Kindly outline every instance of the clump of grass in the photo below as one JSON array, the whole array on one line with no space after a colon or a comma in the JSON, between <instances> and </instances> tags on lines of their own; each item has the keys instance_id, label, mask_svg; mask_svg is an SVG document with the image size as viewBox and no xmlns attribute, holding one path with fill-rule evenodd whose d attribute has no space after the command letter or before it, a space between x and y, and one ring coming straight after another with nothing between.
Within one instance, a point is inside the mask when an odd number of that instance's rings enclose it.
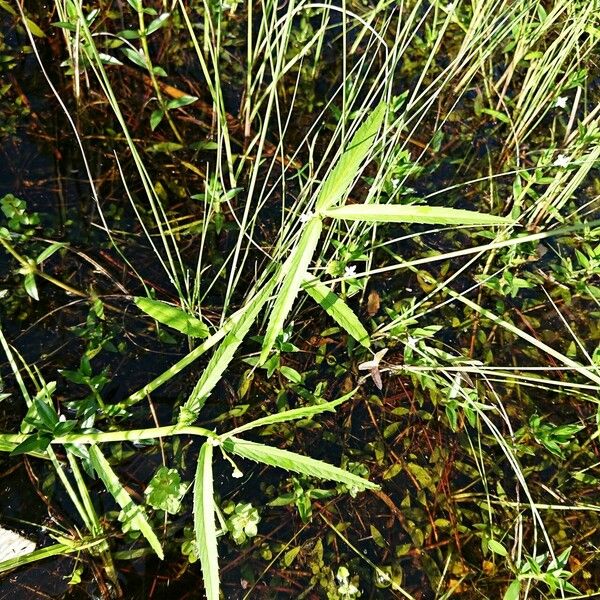
<instances>
[{"instance_id":1,"label":"clump of grass","mask_svg":"<svg viewBox=\"0 0 600 600\"><path fill-rule=\"evenodd\" d=\"M193 536L184 543L189 561L200 560L207 598L220 597L219 551L232 527L222 515L214 470L230 464L234 477L244 477L245 464L258 463L295 473L277 488L264 482L261 494L271 506L294 505L304 524L284 546L262 547L263 558L289 567L298 559L313 576L304 585L337 599L388 588L411 599L414 585L403 579L402 560L420 557L419 579L433 597L489 593L511 600L534 590L574 595L572 547L567 547L564 521L545 514L554 511L594 512L594 506L568 500L570 482L559 479L562 464L577 465L577 483L593 485L595 433L584 443L578 436L594 428L598 393L597 353L582 336L595 337L571 310L574 300L597 312L597 222L584 220L595 208L580 192L593 186L598 155L598 111L588 97L586 70L597 44L596 3L569 2L548 12L540 2L409 3L368 7L272 3L228 8L207 3L129 3L127 25L118 22L104 5L91 12L80 3L56 0L74 98L81 111L91 110L86 95L99 92L118 129L111 148L135 224L164 275L170 297L151 289L107 215L86 158L86 136L72 115L62 91L54 87L37 50L37 25L20 9L20 24L77 139L102 227L145 295L133 294L139 317L154 323L163 340L187 335L187 353L118 403L104 402L105 374L93 374L89 347L77 370L63 375L91 391L83 401L58 399L56 386L0 339L27 410L18 432L0 433L1 450L49 460L87 532L74 542L59 541L52 553L91 551L117 586L117 574L105 527L89 490L89 475L98 477L118 508L111 526L139 537L161 559L173 549L167 506L178 512L187 489L178 475L150 485L173 501L142 504L122 481L118 460L111 460L111 444L152 444L180 459L181 440L201 438L192 485ZM105 320L103 298L47 273L46 264L66 246L58 242L38 251L26 207L6 202L7 225L0 230L0 242L18 264L15 270L31 299L40 300L40 280L88 300L98 320ZM210 350L211 355L166 426L158 423L151 398ZM337 407L344 416L342 461L316 460L307 433ZM195 215L179 215L163 185L160 156L195 178L181 196L204 202ZM140 114L149 144L134 129L117 74L125 71L148 85L153 109ZM260 399L212 414L214 389L227 384L241 358L249 365L238 394L248 396L255 380ZM358 514L351 528L341 498L367 490L363 516L379 514L381 502L391 511L402 544ZM208 107L196 91L183 92L165 81L177 81L177 54L186 46L207 91ZM324 542L301 535L317 508L331 547L339 541L346 563L335 573L326 561ZM189 125L198 109L210 112L211 143L197 144ZM229 114L226 93L234 75L245 85L238 118ZM295 119L318 104L313 122L294 148L289 144ZM253 521L235 541L256 537L257 515L244 505L234 514ZM544 310L556 316L570 343L553 337L544 324ZM486 151L478 158L470 125L487 127ZM366 559L350 531L357 526L379 557ZM327 73L327 46L343 56L339 73ZM568 418L534 396L541 392L573 410ZM133 411L149 401L148 426L134 427ZM0 565L8 570L50 554L40 551ZM186 39L159 54L154 44L173 35ZM272 440L264 444L237 436L258 428ZM354 391L327 401L340 378ZM315 80L331 89L326 99L309 92ZM227 239L217 263L209 240ZM315 488L314 478L334 482L335 490ZM305 441L305 453L280 447ZM542 453L547 477L531 457ZM230 41L242 33L242 51ZM356 299L368 297L366 312ZM331 349L333 335L342 349ZM301 348L310 360L296 358Z\"/></svg>"}]
</instances>

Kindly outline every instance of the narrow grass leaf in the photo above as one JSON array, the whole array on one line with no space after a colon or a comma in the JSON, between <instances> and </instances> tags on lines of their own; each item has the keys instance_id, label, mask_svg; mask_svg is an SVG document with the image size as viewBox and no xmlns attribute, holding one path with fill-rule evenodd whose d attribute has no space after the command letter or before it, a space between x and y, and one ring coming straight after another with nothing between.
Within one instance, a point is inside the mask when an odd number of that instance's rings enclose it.
<instances>
[{"instance_id":1,"label":"narrow grass leaf","mask_svg":"<svg viewBox=\"0 0 600 600\"><path fill-rule=\"evenodd\" d=\"M164 559L164 554L159 541L142 507L135 504L130 496L120 482L117 476L97 445L92 445L89 449L89 455L92 466L106 487L122 510L130 519L131 528L140 531L160 559Z\"/></svg>"},{"instance_id":2,"label":"narrow grass leaf","mask_svg":"<svg viewBox=\"0 0 600 600\"><path fill-rule=\"evenodd\" d=\"M262 365L268 357L277 337L283 328L285 320L292 307L315 251L322 229L322 222L320 218L314 216L307 224L296 246L283 266L285 276L272 309L258 364Z\"/></svg>"},{"instance_id":3,"label":"narrow grass leaf","mask_svg":"<svg viewBox=\"0 0 600 600\"><path fill-rule=\"evenodd\" d=\"M370 339L367 331L351 308L336 294L326 285L319 281L306 279L302 285L303 288L308 294L314 300L350 335L364 347L370 347Z\"/></svg>"},{"instance_id":4,"label":"narrow grass leaf","mask_svg":"<svg viewBox=\"0 0 600 600\"><path fill-rule=\"evenodd\" d=\"M373 111L356 132L333 169L329 174L323 184L316 203L316 210L321 211L330 208L343 196L356 177L373 146L374 139L383 121L387 104L381 102Z\"/></svg>"},{"instance_id":5,"label":"narrow grass leaf","mask_svg":"<svg viewBox=\"0 0 600 600\"><path fill-rule=\"evenodd\" d=\"M199 455L194 485L193 512L196 543L202 570L207 600L219 600L219 577L217 541L215 523L215 512L213 488L212 461L213 446L207 441L201 448Z\"/></svg>"},{"instance_id":6,"label":"narrow grass leaf","mask_svg":"<svg viewBox=\"0 0 600 600\"><path fill-rule=\"evenodd\" d=\"M192 392L180 411L178 422L182 424L190 424L196 420L207 398L229 364L238 348L248 333L249 329L256 320L259 313L268 300L277 281L277 277L275 275L250 302L244 312L240 313L239 317L225 337L211 358L207 366Z\"/></svg>"},{"instance_id":7,"label":"narrow grass leaf","mask_svg":"<svg viewBox=\"0 0 600 600\"><path fill-rule=\"evenodd\" d=\"M414 206L383 204L353 204L334 208L324 211L323 215L331 218L354 221L374 222L411 223L451 225L496 225L503 224L507 225L515 223L509 218L467 210L428 206Z\"/></svg>"},{"instance_id":8,"label":"narrow grass leaf","mask_svg":"<svg viewBox=\"0 0 600 600\"><path fill-rule=\"evenodd\" d=\"M168 326L188 336L198 338L206 338L209 334L208 327L200 320L190 315L183 310L161 301L144 297L137 297L133 299L137 307L145 313L153 318L160 323Z\"/></svg>"},{"instance_id":9,"label":"narrow grass leaf","mask_svg":"<svg viewBox=\"0 0 600 600\"><path fill-rule=\"evenodd\" d=\"M278 448L230 437L223 441L223 450L241 456L247 459L301 474L342 483L360 490L371 489L378 489L378 485L333 465L292 452Z\"/></svg>"},{"instance_id":10,"label":"narrow grass leaf","mask_svg":"<svg viewBox=\"0 0 600 600\"><path fill-rule=\"evenodd\" d=\"M270 425L276 423L284 422L304 418L309 418L326 411L335 412L335 408L339 405L350 399L355 393L357 389L357 388L335 400L320 404L284 411L261 418L227 432L226 436L236 435L254 428Z\"/></svg>"},{"instance_id":11,"label":"narrow grass leaf","mask_svg":"<svg viewBox=\"0 0 600 600\"><path fill-rule=\"evenodd\" d=\"M69 543L57 543L31 552L25 555L16 556L12 558L5 559L0 562L0 573L4 573L29 564L44 560L51 557L58 556L81 551L105 543L105 539L96 539L91 541L69 541Z\"/></svg>"}]
</instances>

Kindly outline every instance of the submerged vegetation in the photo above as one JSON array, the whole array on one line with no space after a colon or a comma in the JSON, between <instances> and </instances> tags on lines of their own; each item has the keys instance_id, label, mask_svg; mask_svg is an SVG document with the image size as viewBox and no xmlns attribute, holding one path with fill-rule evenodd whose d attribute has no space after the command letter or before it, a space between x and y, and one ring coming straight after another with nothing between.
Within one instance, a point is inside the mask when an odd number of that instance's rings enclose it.
<instances>
[{"instance_id":1,"label":"submerged vegetation","mask_svg":"<svg viewBox=\"0 0 600 600\"><path fill-rule=\"evenodd\" d=\"M2 454L1 534L23 533L26 543L0 564L2 592L9 597L136 597L279 598L505 598L578 598L600 594L600 406L600 219L600 0L345 1L341 2L169 0L0 2L0 135L3 141L0 200L0 346L0 450Z\"/></svg>"}]
</instances>

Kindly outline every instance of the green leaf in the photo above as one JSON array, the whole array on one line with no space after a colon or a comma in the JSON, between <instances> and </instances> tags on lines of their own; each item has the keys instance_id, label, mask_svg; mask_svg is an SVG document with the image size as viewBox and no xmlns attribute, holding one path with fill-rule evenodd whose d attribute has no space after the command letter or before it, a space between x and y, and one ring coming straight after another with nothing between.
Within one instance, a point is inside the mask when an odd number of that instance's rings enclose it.
<instances>
[{"instance_id":1,"label":"green leaf","mask_svg":"<svg viewBox=\"0 0 600 600\"><path fill-rule=\"evenodd\" d=\"M499 111L493 109L487 108L482 108L481 113L487 114L500 121L507 124L510 124L510 119L508 115Z\"/></svg>"},{"instance_id":2,"label":"green leaf","mask_svg":"<svg viewBox=\"0 0 600 600\"><path fill-rule=\"evenodd\" d=\"M326 285L317 280L306 279L302 285L303 289L350 335L363 346L370 347L370 339L368 333L352 309L344 302Z\"/></svg>"},{"instance_id":3,"label":"green leaf","mask_svg":"<svg viewBox=\"0 0 600 600\"><path fill-rule=\"evenodd\" d=\"M167 103L167 109L174 109L183 107L192 104L198 100L198 97L184 95L178 98L171 100Z\"/></svg>"},{"instance_id":4,"label":"green leaf","mask_svg":"<svg viewBox=\"0 0 600 600\"><path fill-rule=\"evenodd\" d=\"M508 218L466 210L442 207L424 206L415 206L384 204L354 204L334 208L324 211L323 215L331 218L355 221L434 224L451 225L486 225L513 224L512 220Z\"/></svg>"},{"instance_id":5,"label":"green leaf","mask_svg":"<svg viewBox=\"0 0 600 600\"><path fill-rule=\"evenodd\" d=\"M181 505L181 500L187 488L185 484L181 482L180 476L177 470L161 466L156 472L150 481L144 492L147 504L158 510L162 510L170 514L177 514Z\"/></svg>"},{"instance_id":6,"label":"green leaf","mask_svg":"<svg viewBox=\"0 0 600 600\"><path fill-rule=\"evenodd\" d=\"M408 470L423 487L428 487L432 486L433 482L432 478L428 471L423 467L415 463L409 463L405 466Z\"/></svg>"},{"instance_id":7,"label":"green leaf","mask_svg":"<svg viewBox=\"0 0 600 600\"><path fill-rule=\"evenodd\" d=\"M164 559L164 554L159 541L142 507L135 504L125 489L121 484L117 476L97 445L91 445L89 449L89 457L93 468L115 500L125 513L131 515L131 527L140 531L160 559Z\"/></svg>"},{"instance_id":8,"label":"green leaf","mask_svg":"<svg viewBox=\"0 0 600 600\"><path fill-rule=\"evenodd\" d=\"M387 546L386 542L381 533L374 525L370 524L370 533L373 540L378 546L382 548L386 548Z\"/></svg>"},{"instance_id":9,"label":"green leaf","mask_svg":"<svg viewBox=\"0 0 600 600\"><path fill-rule=\"evenodd\" d=\"M168 326L188 336L198 338L206 338L209 334L208 327L200 320L190 315L181 309L165 303L161 301L142 297L135 297L134 301L138 308L153 318L160 323Z\"/></svg>"},{"instance_id":10,"label":"green leaf","mask_svg":"<svg viewBox=\"0 0 600 600\"><path fill-rule=\"evenodd\" d=\"M488 547L490 551L500 556L505 557L508 555L508 551L506 549L502 544L497 541L493 539L489 539L487 542Z\"/></svg>"},{"instance_id":11,"label":"green leaf","mask_svg":"<svg viewBox=\"0 0 600 600\"><path fill-rule=\"evenodd\" d=\"M56 242L53 243L41 252L36 259L36 264L40 264L44 261L51 257L55 252L62 248L68 245L64 243Z\"/></svg>"},{"instance_id":12,"label":"green leaf","mask_svg":"<svg viewBox=\"0 0 600 600\"><path fill-rule=\"evenodd\" d=\"M65 29L69 31L76 32L77 28L75 24L69 22L57 21L59 22L54 22L50 24L53 26L59 28Z\"/></svg>"},{"instance_id":13,"label":"green leaf","mask_svg":"<svg viewBox=\"0 0 600 600\"><path fill-rule=\"evenodd\" d=\"M34 402L35 408L40 419L43 424L49 431L53 431L55 427L59 422L59 418L53 406L42 400L36 397L33 402Z\"/></svg>"},{"instance_id":14,"label":"green leaf","mask_svg":"<svg viewBox=\"0 0 600 600\"><path fill-rule=\"evenodd\" d=\"M150 120L151 130L154 131L158 125L159 125L162 120L164 116L164 111L160 109L156 109L151 113Z\"/></svg>"},{"instance_id":15,"label":"green leaf","mask_svg":"<svg viewBox=\"0 0 600 600\"><path fill-rule=\"evenodd\" d=\"M201 448L199 455L194 485L193 513L194 519L194 527L197 551L199 555L203 576L207 600L219 600L219 575L217 542L215 522L215 512L213 488L212 459L213 447L210 442L205 442Z\"/></svg>"},{"instance_id":16,"label":"green leaf","mask_svg":"<svg viewBox=\"0 0 600 600\"><path fill-rule=\"evenodd\" d=\"M42 434L29 435L23 442L22 442L15 447L10 453L11 456L15 456L21 454L36 452L44 452L51 442L51 436Z\"/></svg>"},{"instance_id":17,"label":"green leaf","mask_svg":"<svg viewBox=\"0 0 600 600\"><path fill-rule=\"evenodd\" d=\"M27 17L25 17L25 21L28 28L33 36L37 37L42 38L46 37L44 31L33 21Z\"/></svg>"},{"instance_id":18,"label":"green leaf","mask_svg":"<svg viewBox=\"0 0 600 600\"><path fill-rule=\"evenodd\" d=\"M154 144L147 148L147 151L151 153L165 153L169 154L180 150L184 148L183 144L175 142L160 142L155 144Z\"/></svg>"},{"instance_id":19,"label":"green leaf","mask_svg":"<svg viewBox=\"0 0 600 600\"><path fill-rule=\"evenodd\" d=\"M302 376L297 370L287 366L280 366L280 373L289 381L295 384L299 384L302 383Z\"/></svg>"},{"instance_id":20,"label":"green leaf","mask_svg":"<svg viewBox=\"0 0 600 600\"><path fill-rule=\"evenodd\" d=\"M335 466L293 452L232 437L228 437L222 444L225 451L241 456L247 459L284 469L290 471L345 484L362 490L369 489L379 489L377 485L367 480Z\"/></svg>"},{"instance_id":21,"label":"green leaf","mask_svg":"<svg viewBox=\"0 0 600 600\"><path fill-rule=\"evenodd\" d=\"M39 301L39 296L35 279L34 273L26 273L24 280L24 288L28 295L37 301Z\"/></svg>"},{"instance_id":22,"label":"green leaf","mask_svg":"<svg viewBox=\"0 0 600 600\"><path fill-rule=\"evenodd\" d=\"M147 36L151 34L161 28L166 22L170 16L170 13L167 12L162 14L151 22L146 29L145 33Z\"/></svg>"},{"instance_id":23,"label":"green leaf","mask_svg":"<svg viewBox=\"0 0 600 600\"><path fill-rule=\"evenodd\" d=\"M297 244L284 264L282 270L285 275L278 294L270 314L269 322L263 341L262 350L258 362L259 367L265 362L278 336L282 330L286 318L291 309L311 261L321 234L322 222L320 218L314 216L307 224Z\"/></svg>"},{"instance_id":24,"label":"green leaf","mask_svg":"<svg viewBox=\"0 0 600 600\"><path fill-rule=\"evenodd\" d=\"M250 328L255 321L259 313L267 301L274 288L277 278L273 277L254 298L250 301L242 312L226 324L229 331L211 358L207 366L192 392L180 411L178 422L185 424L193 423L196 419L210 393L219 380L232 359L239 346L247 335Z\"/></svg>"},{"instance_id":25,"label":"green leaf","mask_svg":"<svg viewBox=\"0 0 600 600\"><path fill-rule=\"evenodd\" d=\"M290 567L301 550L302 549L301 545L293 548L285 553L283 559L283 563L285 567Z\"/></svg>"},{"instance_id":26,"label":"green leaf","mask_svg":"<svg viewBox=\"0 0 600 600\"><path fill-rule=\"evenodd\" d=\"M336 407L350 399L356 392L358 388L335 400L328 402L280 412L258 419L227 432L223 437L234 435L256 428L297 419L310 418L318 414L325 412L335 412Z\"/></svg>"},{"instance_id":27,"label":"green leaf","mask_svg":"<svg viewBox=\"0 0 600 600\"><path fill-rule=\"evenodd\" d=\"M509 586L506 591L503 597L503 600L519 600L520 596L520 587L521 587L519 579L515 579Z\"/></svg>"},{"instance_id":28,"label":"green leaf","mask_svg":"<svg viewBox=\"0 0 600 600\"><path fill-rule=\"evenodd\" d=\"M120 49L133 63L142 68L145 69L147 68L143 53L140 51L125 47Z\"/></svg>"},{"instance_id":29,"label":"green leaf","mask_svg":"<svg viewBox=\"0 0 600 600\"><path fill-rule=\"evenodd\" d=\"M384 119L387 104L381 102L373 111L356 132L333 169L329 174L323 184L316 202L316 208L317 212L330 208L343 196L357 175L373 146L374 139Z\"/></svg>"}]
</instances>

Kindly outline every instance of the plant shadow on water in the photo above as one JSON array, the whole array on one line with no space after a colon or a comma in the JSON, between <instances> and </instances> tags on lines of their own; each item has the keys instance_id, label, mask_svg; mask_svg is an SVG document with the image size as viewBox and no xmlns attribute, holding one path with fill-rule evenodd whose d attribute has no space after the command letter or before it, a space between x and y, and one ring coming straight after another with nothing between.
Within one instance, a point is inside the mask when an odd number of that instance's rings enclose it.
<instances>
[{"instance_id":1,"label":"plant shadow on water","mask_svg":"<svg viewBox=\"0 0 600 600\"><path fill-rule=\"evenodd\" d=\"M600 591L597 417L600 274L598 144L597 30L591 8L573 0L551 11L540 2L482 2L480 19L465 3L410 1L406 7L352 3L255 5L127 0L118 11L102 1L94 8L57 0L53 6L26 2L27 20L1 2L0 72L9 87L0 87L0 240L0 322L7 361L0 365L0 527L23 533L41 548L63 547L40 561L7 567L0 584L1 598L195 598L258 598L482 598L559 597ZM82 139L87 165L30 46L32 40ZM548 88L539 74L559 63ZM176 425L187 429L182 435L157 431ZM184 371L172 368L198 352ZM8 452L36 439L16 457Z\"/></svg>"}]
</instances>

